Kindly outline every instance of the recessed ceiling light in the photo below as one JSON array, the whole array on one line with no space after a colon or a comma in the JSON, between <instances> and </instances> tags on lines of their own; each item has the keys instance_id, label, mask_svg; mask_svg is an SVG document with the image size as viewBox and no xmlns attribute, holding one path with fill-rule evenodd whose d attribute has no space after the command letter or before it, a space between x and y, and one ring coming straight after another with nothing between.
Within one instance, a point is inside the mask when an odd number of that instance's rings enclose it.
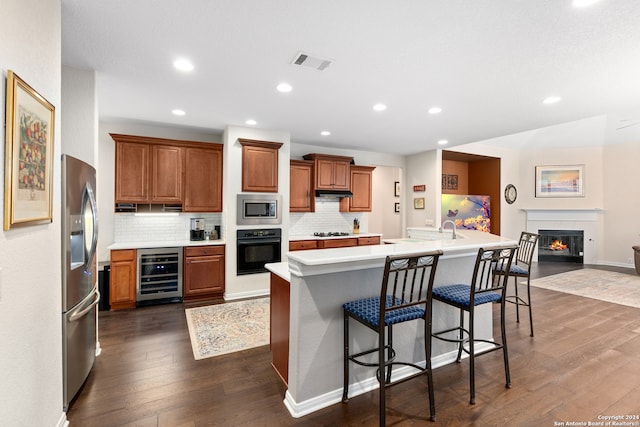
<instances>
[{"instance_id":1,"label":"recessed ceiling light","mask_svg":"<svg viewBox=\"0 0 640 427\"><path fill-rule=\"evenodd\" d=\"M322 131L321 134L323 136L327 136L331 135L331 132L327 131Z\"/></svg>"},{"instance_id":2,"label":"recessed ceiling light","mask_svg":"<svg viewBox=\"0 0 640 427\"><path fill-rule=\"evenodd\" d=\"M172 114L179 116L184 116L186 114L184 110L178 109L173 109L172 112Z\"/></svg>"},{"instance_id":3,"label":"recessed ceiling light","mask_svg":"<svg viewBox=\"0 0 640 427\"><path fill-rule=\"evenodd\" d=\"M448 140L442 139L443 140L439 140L438 143L440 145L444 145L448 144Z\"/></svg>"},{"instance_id":4,"label":"recessed ceiling light","mask_svg":"<svg viewBox=\"0 0 640 427\"><path fill-rule=\"evenodd\" d=\"M587 7L594 4L598 2L600 0L573 0L572 5L577 8Z\"/></svg>"},{"instance_id":5,"label":"recessed ceiling light","mask_svg":"<svg viewBox=\"0 0 640 427\"><path fill-rule=\"evenodd\" d=\"M438 107L433 107L428 110L428 113L433 114L437 114L441 112L442 110L442 108Z\"/></svg>"},{"instance_id":6,"label":"recessed ceiling light","mask_svg":"<svg viewBox=\"0 0 640 427\"><path fill-rule=\"evenodd\" d=\"M174 61L173 64L175 68L181 71L188 72L192 71L194 69L194 65L188 60L183 58L181 58Z\"/></svg>"},{"instance_id":7,"label":"recessed ceiling light","mask_svg":"<svg viewBox=\"0 0 640 427\"><path fill-rule=\"evenodd\" d=\"M250 119L249 119L245 121L245 124L250 125L252 126L257 124L256 120Z\"/></svg>"},{"instance_id":8,"label":"recessed ceiling light","mask_svg":"<svg viewBox=\"0 0 640 427\"><path fill-rule=\"evenodd\" d=\"M383 111L387 109L387 106L384 104L380 103L373 105L373 109L376 111Z\"/></svg>"},{"instance_id":9,"label":"recessed ceiling light","mask_svg":"<svg viewBox=\"0 0 640 427\"><path fill-rule=\"evenodd\" d=\"M543 103L546 104L553 104L559 102L562 98L558 96L550 96L543 100Z\"/></svg>"},{"instance_id":10,"label":"recessed ceiling light","mask_svg":"<svg viewBox=\"0 0 640 427\"><path fill-rule=\"evenodd\" d=\"M285 82L278 84L279 85L275 88L280 92L285 93L291 92L292 90L292 86L287 83L283 83Z\"/></svg>"}]
</instances>

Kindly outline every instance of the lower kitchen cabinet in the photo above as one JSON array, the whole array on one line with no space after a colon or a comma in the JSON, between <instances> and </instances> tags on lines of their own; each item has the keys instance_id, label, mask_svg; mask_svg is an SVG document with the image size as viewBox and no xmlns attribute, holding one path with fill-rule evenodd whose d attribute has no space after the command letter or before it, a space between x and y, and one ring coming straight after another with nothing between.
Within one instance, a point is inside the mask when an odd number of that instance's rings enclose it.
<instances>
[{"instance_id":1,"label":"lower kitchen cabinet","mask_svg":"<svg viewBox=\"0 0 640 427\"><path fill-rule=\"evenodd\" d=\"M289 244L289 251L305 250L316 249L318 248L317 240L299 240L295 241L290 241Z\"/></svg>"},{"instance_id":2,"label":"lower kitchen cabinet","mask_svg":"<svg viewBox=\"0 0 640 427\"><path fill-rule=\"evenodd\" d=\"M358 238L345 238L343 239L334 239L318 240L318 248L320 249L331 248L350 247L358 245Z\"/></svg>"},{"instance_id":3,"label":"lower kitchen cabinet","mask_svg":"<svg viewBox=\"0 0 640 427\"><path fill-rule=\"evenodd\" d=\"M189 301L201 299L222 298L225 290L225 247L220 245L213 245L210 246L184 247L184 254L183 283L183 301Z\"/></svg>"},{"instance_id":4,"label":"lower kitchen cabinet","mask_svg":"<svg viewBox=\"0 0 640 427\"><path fill-rule=\"evenodd\" d=\"M358 240L358 246L369 245L379 245L380 243L380 236L371 236L367 237L359 237Z\"/></svg>"},{"instance_id":5,"label":"lower kitchen cabinet","mask_svg":"<svg viewBox=\"0 0 640 427\"><path fill-rule=\"evenodd\" d=\"M110 276L109 301L112 310L135 308L136 304L136 249L128 249L124 250L111 250L110 263L111 267Z\"/></svg>"}]
</instances>

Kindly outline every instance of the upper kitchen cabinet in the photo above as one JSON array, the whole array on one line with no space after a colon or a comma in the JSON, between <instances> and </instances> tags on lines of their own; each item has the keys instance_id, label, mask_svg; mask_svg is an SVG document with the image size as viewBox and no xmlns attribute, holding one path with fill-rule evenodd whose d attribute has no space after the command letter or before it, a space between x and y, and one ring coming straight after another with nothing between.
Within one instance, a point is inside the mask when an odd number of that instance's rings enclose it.
<instances>
[{"instance_id":1,"label":"upper kitchen cabinet","mask_svg":"<svg viewBox=\"0 0 640 427\"><path fill-rule=\"evenodd\" d=\"M181 147L150 144L147 138L132 136L111 134L116 143L115 178L115 203L166 203L179 204L182 200L182 180L183 152Z\"/></svg>"},{"instance_id":2,"label":"upper kitchen cabinet","mask_svg":"<svg viewBox=\"0 0 640 427\"><path fill-rule=\"evenodd\" d=\"M188 212L222 212L222 171L223 167L222 144L200 144L200 147L185 147L185 186L183 211Z\"/></svg>"},{"instance_id":3,"label":"upper kitchen cabinet","mask_svg":"<svg viewBox=\"0 0 640 427\"><path fill-rule=\"evenodd\" d=\"M238 140L242 147L242 192L278 192L278 151L283 144L274 142L245 139Z\"/></svg>"},{"instance_id":4,"label":"upper kitchen cabinet","mask_svg":"<svg viewBox=\"0 0 640 427\"><path fill-rule=\"evenodd\" d=\"M182 201L183 187L183 148L181 147L158 145L151 145L151 175L150 182L151 196L150 203L171 203L178 204Z\"/></svg>"},{"instance_id":5,"label":"upper kitchen cabinet","mask_svg":"<svg viewBox=\"0 0 640 427\"><path fill-rule=\"evenodd\" d=\"M163 205L161 209L180 210L187 212L222 212L222 144L185 141L129 135L111 134L116 144L115 175L115 195L116 211L135 211L142 205L158 206Z\"/></svg>"},{"instance_id":6,"label":"upper kitchen cabinet","mask_svg":"<svg viewBox=\"0 0 640 427\"><path fill-rule=\"evenodd\" d=\"M315 212L315 200L313 182L314 177L313 172L314 170L312 161L300 160L290 160L290 212Z\"/></svg>"},{"instance_id":7,"label":"upper kitchen cabinet","mask_svg":"<svg viewBox=\"0 0 640 427\"><path fill-rule=\"evenodd\" d=\"M303 157L306 160L313 160L315 171L315 189L324 190L342 190L346 191L350 190L350 168L353 158L349 157L320 154L308 154Z\"/></svg>"},{"instance_id":8,"label":"upper kitchen cabinet","mask_svg":"<svg viewBox=\"0 0 640 427\"><path fill-rule=\"evenodd\" d=\"M342 198L340 202L340 212L372 212L372 176L374 168L376 167L351 165L350 172L350 177L351 191L353 196L349 198Z\"/></svg>"}]
</instances>

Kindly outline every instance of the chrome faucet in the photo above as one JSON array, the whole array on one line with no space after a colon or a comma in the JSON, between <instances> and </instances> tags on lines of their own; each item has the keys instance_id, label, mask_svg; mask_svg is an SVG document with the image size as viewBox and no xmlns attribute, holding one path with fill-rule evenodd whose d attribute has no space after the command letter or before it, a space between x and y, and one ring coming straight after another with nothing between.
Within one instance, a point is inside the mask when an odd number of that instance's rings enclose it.
<instances>
[{"instance_id":1,"label":"chrome faucet","mask_svg":"<svg viewBox=\"0 0 640 427\"><path fill-rule=\"evenodd\" d=\"M449 223L452 225L452 239L456 239L456 227L455 223L451 220L446 220L441 224L443 225L439 228L439 232L442 234L446 224Z\"/></svg>"}]
</instances>

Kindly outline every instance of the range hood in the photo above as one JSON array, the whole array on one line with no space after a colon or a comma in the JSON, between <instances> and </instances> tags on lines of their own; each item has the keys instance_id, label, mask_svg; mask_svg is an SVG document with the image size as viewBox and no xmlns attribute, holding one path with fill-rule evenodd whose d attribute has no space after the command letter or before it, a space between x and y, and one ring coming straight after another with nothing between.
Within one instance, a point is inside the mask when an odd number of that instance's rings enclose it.
<instances>
[{"instance_id":1,"label":"range hood","mask_svg":"<svg viewBox=\"0 0 640 427\"><path fill-rule=\"evenodd\" d=\"M315 192L315 196L318 197L325 197L342 198L346 197L349 198L353 196L353 192L346 190L316 190Z\"/></svg>"}]
</instances>

